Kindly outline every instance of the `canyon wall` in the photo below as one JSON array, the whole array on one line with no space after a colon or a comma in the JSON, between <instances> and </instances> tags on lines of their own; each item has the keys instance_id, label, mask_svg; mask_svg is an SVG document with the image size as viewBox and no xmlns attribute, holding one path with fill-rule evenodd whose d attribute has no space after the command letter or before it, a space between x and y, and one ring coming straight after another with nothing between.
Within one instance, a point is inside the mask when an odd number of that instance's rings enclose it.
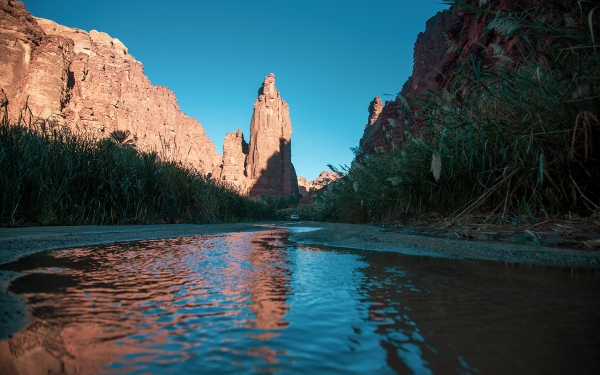
<instances>
[{"instance_id":1,"label":"canyon wall","mask_svg":"<svg viewBox=\"0 0 600 375\"><path fill-rule=\"evenodd\" d=\"M474 12L465 12L453 6L449 9L439 12L427 21L425 31L418 34L414 49L414 61L412 74L405 83L396 99L382 103L380 98L376 96L369 106L369 116L359 145L364 153L375 154L402 144L405 140L407 130L417 137L424 132L426 125L426 117L421 112L420 102L426 99L427 95L436 95L448 85L459 65L465 63L470 63L470 56L474 55L485 66L495 63L494 58L499 55L498 47L502 49L502 56L519 63L519 53L513 47L515 36L507 36L485 27L490 23L490 15L483 13L479 15ZM536 0L489 0L485 5L493 9L511 11L532 5ZM477 7L480 2L476 0L467 0L463 2L468 6Z\"/></svg>"},{"instance_id":2,"label":"canyon wall","mask_svg":"<svg viewBox=\"0 0 600 375\"><path fill-rule=\"evenodd\" d=\"M438 13L426 22L426 31L419 34L415 43L413 71L411 75L400 92L404 100L399 97L394 100L383 103L380 97L375 97L369 106L369 117L359 144L364 153L375 153L383 151L391 144L401 144L404 140L404 130L401 126L415 110L414 102L430 88L437 88L441 77L442 67L452 56L447 55L447 48L448 42L446 36L451 24L458 16L451 10L445 10ZM419 129L409 129L416 133Z\"/></svg>"},{"instance_id":3,"label":"canyon wall","mask_svg":"<svg viewBox=\"0 0 600 375\"><path fill-rule=\"evenodd\" d=\"M288 105L281 97L275 86L275 75L271 73L266 76L260 89L256 100L250 126L250 143L246 145L241 132L229 134L225 137L221 179L236 186L243 192L247 192L252 196L259 196L263 194L272 196L299 195L297 176L291 160L291 137L292 129ZM243 153L245 157L245 167L243 175L240 168Z\"/></svg>"},{"instance_id":4,"label":"canyon wall","mask_svg":"<svg viewBox=\"0 0 600 375\"><path fill-rule=\"evenodd\" d=\"M104 33L93 30L89 32L59 25L52 21L32 17L20 2L2 1L0 5L0 105L7 109L12 122L16 122L26 102L33 118L49 119L53 123L100 137L109 137L113 131L129 132L136 147L143 151L155 151L166 159L177 160L211 174L220 174L221 156L198 121L181 112L174 93L167 88L153 85L145 75L142 64L133 57L119 40Z\"/></svg>"}]
</instances>

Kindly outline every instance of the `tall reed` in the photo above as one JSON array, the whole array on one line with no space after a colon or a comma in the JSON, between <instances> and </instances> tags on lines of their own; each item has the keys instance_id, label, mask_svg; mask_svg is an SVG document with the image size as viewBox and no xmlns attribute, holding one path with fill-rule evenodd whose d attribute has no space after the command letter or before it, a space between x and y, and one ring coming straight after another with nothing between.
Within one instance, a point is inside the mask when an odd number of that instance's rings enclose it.
<instances>
[{"instance_id":1,"label":"tall reed","mask_svg":"<svg viewBox=\"0 0 600 375\"><path fill-rule=\"evenodd\" d=\"M95 140L52 125L48 122L10 125L5 112L0 128L0 225L72 225L95 224L188 223L213 223L272 219L275 215L274 208L262 202L241 196L231 187L210 178L201 172L177 162L161 160L156 153L145 153L110 139Z\"/></svg>"}]
</instances>

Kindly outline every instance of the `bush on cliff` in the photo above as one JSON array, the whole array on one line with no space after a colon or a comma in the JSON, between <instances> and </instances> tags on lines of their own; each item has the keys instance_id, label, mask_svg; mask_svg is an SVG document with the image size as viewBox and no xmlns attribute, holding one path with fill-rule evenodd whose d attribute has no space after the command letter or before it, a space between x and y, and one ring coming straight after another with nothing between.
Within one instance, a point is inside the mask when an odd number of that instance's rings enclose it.
<instances>
[{"instance_id":1,"label":"bush on cliff","mask_svg":"<svg viewBox=\"0 0 600 375\"><path fill-rule=\"evenodd\" d=\"M356 222L376 222L412 218L434 211L455 218L471 212L484 212L498 222L514 222L524 217L533 220L571 213L597 218L600 213L600 49L596 35L600 25L591 3L567 1L562 5L546 1L520 12L508 13L495 10L486 2L478 2L484 6L462 8L488 19L487 30L509 37L520 55L513 59L503 54L503 47L496 46L493 57L474 54L465 57L456 69L445 73L448 84L444 89L422 99L421 110L426 130L417 136L411 131L423 124L391 124L395 131L404 131L406 142L400 146L390 144L386 153L368 156L358 149L355 163L342 171L346 176L334 184L313 207L314 215L323 219Z\"/></svg>"},{"instance_id":2,"label":"bush on cliff","mask_svg":"<svg viewBox=\"0 0 600 375\"><path fill-rule=\"evenodd\" d=\"M53 126L46 122L25 126L21 124L9 125L5 115L0 127L0 225L73 225L96 224L203 223L247 221L275 218L275 209L263 202L240 196L231 188L218 182L195 170L174 162L161 161L157 154L139 152L125 143L119 144L114 139L93 140Z\"/></svg>"}]
</instances>

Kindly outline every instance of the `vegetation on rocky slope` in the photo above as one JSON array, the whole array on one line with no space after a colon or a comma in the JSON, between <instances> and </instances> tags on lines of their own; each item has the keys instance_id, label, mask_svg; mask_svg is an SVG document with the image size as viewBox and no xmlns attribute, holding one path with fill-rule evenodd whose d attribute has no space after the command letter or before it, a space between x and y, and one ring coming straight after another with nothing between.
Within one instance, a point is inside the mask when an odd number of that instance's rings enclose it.
<instances>
[{"instance_id":1,"label":"vegetation on rocky slope","mask_svg":"<svg viewBox=\"0 0 600 375\"><path fill-rule=\"evenodd\" d=\"M117 132L111 139L94 140L54 126L48 122L10 125L5 115L0 127L0 226L25 225L141 224L158 223L209 223L247 221L271 219L275 216L274 205L240 196L233 188L213 180L201 172L176 162L162 161L157 152L148 153L138 151L126 142L126 136Z\"/></svg>"},{"instance_id":2,"label":"vegetation on rocky slope","mask_svg":"<svg viewBox=\"0 0 600 375\"><path fill-rule=\"evenodd\" d=\"M411 219L430 212L437 212L453 219L472 212L485 213L491 221L514 223L524 219L532 221L570 214L597 218L600 213L600 46L598 9L594 9L592 2L540 2L519 12L507 12L495 9L486 1L479 1L480 6L467 6L456 0L453 5L486 20L486 32L500 34L505 42L510 39L516 54L510 58L501 45L491 45L493 53L482 48L482 53L464 56L455 70L445 72L447 85L422 98L413 123L391 124L395 131L404 131L406 142L401 145L389 144L387 151L379 155L368 155L357 149L354 164L339 171L346 176L332 185L313 205L298 210L308 218L352 222L376 222ZM450 40L449 48L457 47Z\"/></svg>"}]
</instances>

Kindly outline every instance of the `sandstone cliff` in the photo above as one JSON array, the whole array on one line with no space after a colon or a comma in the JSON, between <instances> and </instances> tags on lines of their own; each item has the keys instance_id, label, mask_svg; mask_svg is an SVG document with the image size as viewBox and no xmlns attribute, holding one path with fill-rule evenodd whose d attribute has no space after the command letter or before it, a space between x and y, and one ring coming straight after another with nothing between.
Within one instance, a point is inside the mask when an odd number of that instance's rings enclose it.
<instances>
[{"instance_id":1,"label":"sandstone cliff","mask_svg":"<svg viewBox=\"0 0 600 375\"><path fill-rule=\"evenodd\" d=\"M427 95L439 92L448 85L453 73L462 62L469 61L469 57L472 53L485 64L494 64L492 57L499 54L497 48L503 48L502 55L518 62L518 52L513 49L514 37L508 37L486 27L489 23L488 15L478 15L473 12L466 12L454 7L438 13L427 21L425 31L419 34L415 43L413 71L395 100L387 101L381 108L381 99L376 97L369 107L369 117L359 144L364 153L384 152L388 148L403 144L407 130L414 135L420 135L424 130L426 123L420 112L420 101L425 100ZM490 0L486 6L507 11L516 10L531 4L534 0ZM477 0L464 0L465 4L476 7L480 2Z\"/></svg>"},{"instance_id":2,"label":"sandstone cliff","mask_svg":"<svg viewBox=\"0 0 600 375\"><path fill-rule=\"evenodd\" d=\"M263 194L274 196L291 195L299 195L297 176L291 160L291 137L292 129L288 105L281 97L275 86L275 76L271 73L264 80L255 102L250 128L250 143L246 146L241 132L229 134L225 137L221 179L237 186L243 191L247 191L251 196L259 196ZM242 154L246 154L245 163L245 172L241 174ZM248 146L247 152L243 149Z\"/></svg>"},{"instance_id":3,"label":"sandstone cliff","mask_svg":"<svg viewBox=\"0 0 600 375\"><path fill-rule=\"evenodd\" d=\"M446 10L438 13L426 22L426 31L419 34L415 43L413 72L400 92L401 96L392 101L388 101L382 106L381 98L377 97L370 103L368 121L365 127L363 136L360 141L360 148L367 153L376 153L392 143L401 144L404 138L404 133L401 127L411 114L414 108L409 108L428 88L436 87L441 76L442 66L450 56L446 55L448 43L446 36L451 24L458 16L451 10ZM419 129L410 129L415 133Z\"/></svg>"},{"instance_id":4,"label":"sandstone cliff","mask_svg":"<svg viewBox=\"0 0 600 375\"><path fill-rule=\"evenodd\" d=\"M133 57L119 40L104 33L93 30L89 32L59 25L52 21L32 17L20 2L3 1L0 6L0 89L5 93L10 119L15 122L26 102L34 118L44 118L76 130L88 132L98 137L109 137L113 131L131 132L136 147L144 151L156 151L165 158L182 161L207 173L220 173L221 157L197 120L190 118L181 112L173 92L164 87L152 85L144 73L142 64Z\"/></svg>"},{"instance_id":5,"label":"sandstone cliff","mask_svg":"<svg viewBox=\"0 0 600 375\"><path fill-rule=\"evenodd\" d=\"M246 174L246 165L248 153L248 145L243 136L241 129L236 132L233 132L226 135L223 144L223 157L220 175L222 180L227 182L237 187L240 192L247 193L251 186L251 181Z\"/></svg>"}]
</instances>

